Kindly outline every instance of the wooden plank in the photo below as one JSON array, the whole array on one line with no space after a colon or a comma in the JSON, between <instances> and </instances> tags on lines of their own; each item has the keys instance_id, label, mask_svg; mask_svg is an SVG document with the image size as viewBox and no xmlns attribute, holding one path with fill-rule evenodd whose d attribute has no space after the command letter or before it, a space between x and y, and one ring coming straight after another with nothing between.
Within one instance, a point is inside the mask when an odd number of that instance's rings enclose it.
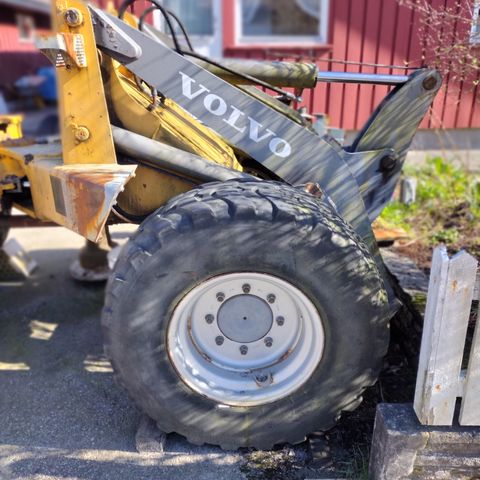
<instances>
[{"instance_id":1,"label":"wooden plank","mask_svg":"<svg viewBox=\"0 0 480 480\"><path fill-rule=\"evenodd\" d=\"M400 6L396 0L383 0L383 9L380 27L380 34L377 58L377 63L388 65L391 64L397 33L397 20ZM373 107L376 107L385 97L392 87L378 85L374 87L373 102ZM388 74L391 72L391 68L384 68L378 67L377 73Z\"/></svg>"},{"instance_id":2,"label":"wooden plank","mask_svg":"<svg viewBox=\"0 0 480 480\"><path fill-rule=\"evenodd\" d=\"M477 261L467 253L462 251L450 260L445 247L437 247L434 251L425 316L424 327L415 395L414 409L421 423L425 425L452 425L454 411L460 378L461 366L477 268Z\"/></svg>"},{"instance_id":3,"label":"wooden plank","mask_svg":"<svg viewBox=\"0 0 480 480\"><path fill-rule=\"evenodd\" d=\"M366 0L358 0L352 3L352 9L350 17L349 34L349 38L346 57L349 61L361 62L365 35L366 16L367 8ZM359 86L354 84L345 85L342 103L342 128L346 130L351 130L359 128L355 123ZM346 72L358 73L360 69L358 65L346 65Z\"/></svg>"},{"instance_id":4,"label":"wooden plank","mask_svg":"<svg viewBox=\"0 0 480 480\"><path fill-rule=\"evenodd\" d=\"M346 59L348 45L350 14L350 2L341 1L343 2L335 2L335 22L333 32L332 44L333 48L333 58L342 60ZM342 127L341 123L342 111L342 102L344 91L344 85L337 83L333 83L329 85L328 111L327 112L330 118L331 125L338 127ZM346 70L344 65L334 65L331 70L345 72Z\"/></svg>"},{"instance_id":5,"label":"wooden plank","mask_svg":"<svg viewBox=\"0 0 480 480\"><path fill-rule=\"evenodd\" d=\"M377 50L378 50L382 9L382 0L368 0L366 8L368 12L365 28L365 37L364 41L362 61L368 63L376 63L377 59ZM358 129L362 128L373 112L373 99L374 85L361 85L357 103L355 123ZM362 66L360 72L367 73L377 73L377 68L370 66Z\"/></svg>"},{"instance_id":6,"label":"wooden plank","mask_svg":"<svg viewBox=\"0 0 480 480\"><path fill-rule=\"evenodd\" d=\"M480 323L478 320L480 313L480 308L479 308L470 354L466 376L465 385L461 406L459 421L460 425L467 426L480 426Z\"/></svg>"}]
</instances>

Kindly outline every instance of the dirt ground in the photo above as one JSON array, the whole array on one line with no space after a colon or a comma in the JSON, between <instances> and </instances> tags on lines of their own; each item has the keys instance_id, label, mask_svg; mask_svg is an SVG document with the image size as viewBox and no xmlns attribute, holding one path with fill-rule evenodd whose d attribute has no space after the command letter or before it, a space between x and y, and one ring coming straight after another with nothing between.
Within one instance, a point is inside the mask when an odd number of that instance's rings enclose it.
<instances>
[{"instance_id":1,"label":"dirt ground","mask_svg":"<svg viewBox=\"0 0 480 480\"><path fill-rule=\"evenodd\" d=\"M308 443L295 446L281 446L271 452L244 451L224 452L213 446L193 447L178 435L168 436L166 453L160 456L136 453L135 437L140 415L123 391L114 382L110 366L103 353L99 319L103 301L104 287L79 284L70 279L68 269L84 242L80 237L62 228L17 229L11 233L38 263L38 270L26 281L0 281L0 416L2 423L0 430L0 480L25 479L158 479L261 479L366 478L370 442L377 402L412 402L415 373L399 346L393 341L379 383L365 392L363 403L355 412L344 414L336 427L317 439L314 459ZM123 241L130 232L116 229L113 237Z\"/></svg>"}]
</instances>

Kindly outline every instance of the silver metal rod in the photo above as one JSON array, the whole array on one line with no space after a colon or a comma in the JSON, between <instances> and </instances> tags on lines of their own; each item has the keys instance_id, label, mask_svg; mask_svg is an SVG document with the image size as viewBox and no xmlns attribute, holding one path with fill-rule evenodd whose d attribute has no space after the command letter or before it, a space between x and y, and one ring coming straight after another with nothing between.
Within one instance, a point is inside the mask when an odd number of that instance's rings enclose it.
<instances>
[{"instance_id":1,"label":"silver metal rod","mask_svg":"<svg viewBox=\"0 0 480 480\"><path fill-rule=\"evenodd\" d=\"M168 145L112 125L112 131L115 147L122 153L126 154L134 159L138 159L139 163L145 162L171 172L202 182L225 181L230 179L239 178L250 180L255 180L255 177L223 166L207 160L199 156Z\"/></svg>"},{"instance_id":2,"label":"silver metal rod","mask_svg":"<svg viewBox=\"0 0 480 480\"><path fill-rule=\"evenodd\" d=\"M318 71L317 78L318 82L339 83L373 84L386 85L397 85L406 83L410 77L406 75L369 74L363 73L340 72L324 71Z\"/></svg>"}]
</instances>

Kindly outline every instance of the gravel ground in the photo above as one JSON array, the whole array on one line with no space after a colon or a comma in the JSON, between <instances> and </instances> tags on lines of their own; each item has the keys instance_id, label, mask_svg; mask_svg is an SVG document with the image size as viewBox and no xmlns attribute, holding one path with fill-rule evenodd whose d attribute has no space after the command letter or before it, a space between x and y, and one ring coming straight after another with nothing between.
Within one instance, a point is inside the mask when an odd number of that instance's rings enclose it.
<instances>
[{"instance_id":1,"label":"gravel ground","mask_svg":"<svg viewBox=\"0 0 480 480\"><path fill-rule=\"evenodd\" d=\"M380 401L410 401L414 377L396 345L392 345L379 383L365 392L363 404L354 412L343 415L338 425L323 437L319 436L316 461L311 463L311 454L306 443L295 447L283 446L271 452L244 451L224 452L213 446L196 447L189 444L179 435L168 435L165 454L136 453L135 438L141 416L123 391L115 384L109 363L104 357L99 320L105 287L76 283L70 277L67 269L84 243L82 238L62 228L15 229L11 233L38 264L38 268L28 280L0 282L0 480L69 480L136 479L254 480L283 480L365 478L368 465L368 453L376 405ZM131 230L119 227L113 230L115 240L125 240Z\"/></svg>"},{"instance_id":2,"label":"gravel ground","mask_svg":"<svg viewBox=\"0 0 480 480\"><path fill-rule=\"evenodd\" d=\"M245 479L243 456L236 452L223 452L215 447L192 447L180 437L169 436L165 455L139 454L135 452L135 437L140 415L124 393L114 383L110 367L103 355L99 318L104 292L103 286L86 286L69 279L68 266L84 243L82 238L62 228L17 229L11 233L40 265L27 281L0 282L0 480L41 479L129 479L241 479ZM125 237L125 232L117 231L116 237Z\"/></svg>"}]
</instances>

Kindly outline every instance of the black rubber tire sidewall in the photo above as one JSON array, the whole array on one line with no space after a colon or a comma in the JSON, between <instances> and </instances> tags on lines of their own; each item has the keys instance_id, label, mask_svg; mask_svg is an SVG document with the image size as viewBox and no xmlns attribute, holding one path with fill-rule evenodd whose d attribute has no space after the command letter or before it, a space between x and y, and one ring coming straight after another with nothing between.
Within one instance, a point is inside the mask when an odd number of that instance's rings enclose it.
<instances>
[{"instance_id":1,"label":"black rubber tire sidewall","mask_svg":"<svg viewBox=\"0 0 480 480\"><path fill-rule=\"evenodd\" d=\"M305 198L298 212L293 199L291 187L282 186L269 197L270 186L264 185L261 196L244 185L245 195L254 199L255 208L239 209L239 199L220 183L218 199L192 202L179 200L159 211L155 218L148 220L124 251L109 286L104 326L108 354L127 389L139 405L167 432L174 431L184 435L192 442L219 444L226 448L245 446L268 448L277 443L302 441L308 432L330 427L339 413L359 396L364 388L375 380L388 342L388 329L386 322L385 294L376 266L359 239L343 221L324 206ZM292 283L310 298L320 312L325 332L325 348L322 359L312 376L299 390L287 397L266 405L244 408L236 407L222 408L214 401L192 391L178 376L166 352L166 340L168 321L181 298L196 285L216 275L242 271L269 273ZM191 198L191 191L184 196Z\"/></svg>"}]
</instances>

